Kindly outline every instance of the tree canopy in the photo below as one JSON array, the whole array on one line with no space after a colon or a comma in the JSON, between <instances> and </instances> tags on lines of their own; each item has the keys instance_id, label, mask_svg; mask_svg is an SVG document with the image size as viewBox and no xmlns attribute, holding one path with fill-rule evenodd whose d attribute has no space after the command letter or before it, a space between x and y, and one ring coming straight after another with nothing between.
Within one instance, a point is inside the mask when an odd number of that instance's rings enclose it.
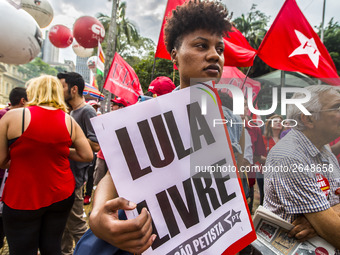
<instances>
[{"instance_id":1,"label":"tree canopy","mask_svg":"<svg viewBox=\"0 0 340 255\"><path fill-rule=\"evenodd\" d=\"M37 56L34 60L26 64L18 66L18 70L22 73L23 73L27 75L27 80L28 80L32 78L38 77L43 74L46 74L55 76L58 75L56 74L65 70L63 67L59 66L53 67L46 63L40 58L38 57Z\"/></svg>"},{"instance_id":2,"label":"tree canopy","mask_svg":"<svg viewBox=\"0 0 340 255\"><path fill-rule=\"evenodd\" d=\"M339 75L340 73L340 26L338 22L334 22L334 18L331 18L331 19L326 27L325 26L324 33L324 44L333 60L335 65ZM318 34L320 35L321 31L321 26L317 29L319 30Z\"/></svg>"}]
</instances>

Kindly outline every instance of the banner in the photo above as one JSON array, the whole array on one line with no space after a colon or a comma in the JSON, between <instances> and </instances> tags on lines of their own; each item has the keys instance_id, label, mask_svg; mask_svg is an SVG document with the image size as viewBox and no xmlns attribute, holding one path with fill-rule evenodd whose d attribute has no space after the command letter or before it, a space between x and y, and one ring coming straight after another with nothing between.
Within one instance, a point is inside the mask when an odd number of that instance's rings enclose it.
<instances>
[{"instance_id":1,"label":"banner","mask_svg":"<svg viewBox=\"0 0 340 255\"><path fill-rule=\"evenodd\" d=\"M286 0L279 13L268 31L259 48L257 54L265 63L274 68L287 71L297 71L319 78L329 78L324 80L330 84L339 85L339 78L334 64L326 48L321 41L318 36L310 25L297 5L295 0Z\"/></svg>"},{"instance_id":2,"label":"banner","mask_svg":"<svg viewBox=\"0 0 340 255\"><path fill-rule=\"evenodd\" d=\"M98 44L97 61L96 65L97 69L97 73L103 76L104 76L105 64L105 57L104 52L98 39Z\"/></svg>"},{"instance_id":3,"label":"banner","mask_svg":"<svg viewBox=\"0 0 340 255\"><path fill-rule=\"evenodd\" d=\"M139 95L143 95L143 93L138 77L132 67L116 52L111 66L104 85L104 88L109 91L113 94L126 100L131 104L136 103Z\"/></svg>"},{"instance_id":4,"label":"banner","mask_svg":"<svg viewBox=\"0 0 340 255\"><path fill-rule=\"evenodd\" d=\"M98 84L97 83L95 74L91 71L93 70L91 70L90 75L90 85L96 89L99 90L98 88Z\"/></svg>"},{"instance_id":5,"label":"banner","mask_svg":"<svg viewBox=\"0 0 340 255\"><path fill-rule=\"evenodd\" d=\"M236 168L236 164L232 151L230 141L225 124L214 125L216 119L224 118L221 108L217 105L218 99L214 89L203 84L171 93L97 117L91 119L96 134L118 193L123 197L137 203L137 211L126 211L127 217L132 218L136 217L143 207L147 207L153 219L153 231L157 236L152 246L142 254L148 255L215 254L234 254L256 239L251 219ZM202 104L208 108L209 114L202 115ZM206 96L206 101L202 102L202 95Z\"/></svg>"}]
</instances>

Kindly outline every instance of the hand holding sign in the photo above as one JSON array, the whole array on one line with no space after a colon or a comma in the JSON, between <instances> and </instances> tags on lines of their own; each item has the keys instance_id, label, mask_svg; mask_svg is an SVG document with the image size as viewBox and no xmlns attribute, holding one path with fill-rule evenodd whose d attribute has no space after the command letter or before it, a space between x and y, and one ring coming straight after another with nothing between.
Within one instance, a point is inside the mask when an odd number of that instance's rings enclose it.
<instances>
[{"instance_id":1,"label":"hand holding sign","mask_svg":"<svg viewBox=\"0 0 340 255\"><path fill-rule=\"evenodd\" d=\"M91 229L96 236L115 246L120 249L128 251L128 252L140 254L150 247L156 236L152 234L151 216L149 212L144 208L139 216L134 219L124 221L118 219L118 210L132 210L136 208L137 205L121 197L119 198L113 198L115 192L107 192L106 194L113 197L108 198L101 197L97 197L90 216L90 221L89 221ZM96 189L101 189L107 187L114 187L111 185L100 185L112 181L111 177L108 173ZM106 201L107 199L111 200Z\"/></svg>"}]
</instances>

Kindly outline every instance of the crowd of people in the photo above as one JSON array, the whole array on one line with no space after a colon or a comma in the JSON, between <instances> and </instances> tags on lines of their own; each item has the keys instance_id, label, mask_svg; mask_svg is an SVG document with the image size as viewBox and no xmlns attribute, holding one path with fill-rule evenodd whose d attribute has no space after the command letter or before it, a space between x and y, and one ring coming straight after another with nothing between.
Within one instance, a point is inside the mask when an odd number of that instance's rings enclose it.
<instances>
[{"instance_id":1,"label":"crowd of people","mask_svg":"<svg viewBox=\"0 0 340 255\"><path fill-rule=\"evenodd\" d=\"M80 74L72 72L63 72L56 77L45 75L29 80L25 88L14 88L10 95L11 106L0 111L0 179L4 178L4 169L9 169L2 198L3 210L0 225L0 245L6 235L10 254L36 255L39 249L40 254L91 254L85 237L89 232L111 247L114 254L140 254L150 247L156 238L152 228L152 217L145 208L135 219L123 220L120 210L131 210L136 208L135 201L128 201L118 195L90 120L101 113L97 102L86 102L82 94L86 83ZM246 125L227 126L234 155L238 166L256 166L257 170L241 174L243 190L247 198L250 213L254 213L254 187L258 186L261 205L296 226L288 233L300 241L319 235L340 250L340 168L336 155L340 154L340 146L337 142L340 136L340 90L335 87L324 85L307 86L312 98L304 105L311 115L304 115L296 106L289 106L286 118L296 120L297 126L287 130L282 124L283 117L275 114L269 117L264 129L250 124L246 101L244 114L240 116L233 114L232 97L226 93L220 93L223 113L226 119L232 119L240 123L245 120ZM168 77L158 77L149 85L149 92L138 101L150 100L155 97L191 86L193 80L218 82L222 75L224 62L224 38L232 28L227 9L222 3L202 0L188 2L177 8L167 20L164 31L167 50L178 69L180 80L178 89ZM123 98L113 98L112 111L130 106ZM264 166L282 166L295 171L275 172L261 172ZM88 224L84 217L84 203L93 205ZM320 178L330 184L320 189ZM314 170L320 166L324 170L321 174ZM295 93L293 98L303 97L302 93ZM93 186L97 186L93 197ZM78 243L75 252L73 247Z\"/></svg>"}]
</instances>

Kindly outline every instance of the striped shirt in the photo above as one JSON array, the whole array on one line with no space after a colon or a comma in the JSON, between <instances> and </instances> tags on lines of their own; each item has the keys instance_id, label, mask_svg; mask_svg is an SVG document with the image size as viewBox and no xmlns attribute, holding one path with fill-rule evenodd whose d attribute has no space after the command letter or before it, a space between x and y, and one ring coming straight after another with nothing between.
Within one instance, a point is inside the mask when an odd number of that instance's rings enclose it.
<instances>
[{"instance_id":1,"label":"striped shirt","mask_svg":"<svg viewBox=\"0 0 340 255\"><path fill-rule=\"evenodd\" d=\"M293 222L300 214L317 212L325 210L335 205L340 203L340 196L335 194L335 190L340 187L340 170L338 162L335 156L324 145L320 151L302 132L296 130L292 130L272 148L267 158L264 173L264 185L265 191L264 206L271 211L289 222ZM326 185L328 179L329 185ZM320 187L324 187L322 191Z\"/></svg>"}]
</instances>

